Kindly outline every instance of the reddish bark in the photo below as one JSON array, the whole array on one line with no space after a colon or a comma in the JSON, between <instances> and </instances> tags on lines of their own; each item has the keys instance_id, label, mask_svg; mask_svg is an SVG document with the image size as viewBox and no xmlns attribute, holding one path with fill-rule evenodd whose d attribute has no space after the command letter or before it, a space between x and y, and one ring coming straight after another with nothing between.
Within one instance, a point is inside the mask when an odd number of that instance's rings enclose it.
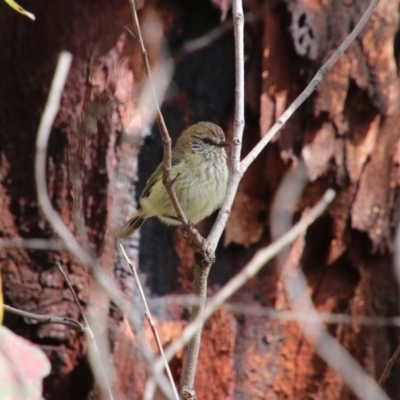
<instances>
[{"instance_id":1,"label":"reddish bark","mask_svg":"<svg viewBox=\"0 0 400 400\"><path fill-rule=\"evenodd\" d=\"M37 15L35 24L0 4L0 93L0 116L0 203L2 207L1 237L55 237L37 205L33 168L35 135L59 51L67 48L75 57L49 145L48 188L54 206L82 243L89 243L105 271L115 278L129 296L136 292L131 277L122 270L116 252L114 236L123 219L133 210L132 191L139 192L161 158L162 146L158 133L146 125L146 109L137 106L145 78L137 42L122 29L131 19L127 1L79 1L45 3L29 2L23 5ZM327 187L334 186L339 194L327 214L310 228L302 261L318 310L356 315L392 316L398 314L398 292L392 271L393 234L398 197L400 155L396 36L398 32L397 1L381 1L370 22L311 98L295 114L270 146L259 156L242 181L210 279L210 295L243 267L257 249L269 243L269 214L273 196L294 159L303 156L310 181L293 213L297 213L314 204ZM224 311L218 311L205 326L196 382L198 399L348 399L353 398L340 379L302 338L296 324ZM246 125L243 154L248 153L355 25L368 3L364 0L336 2L289 1L268 3L260 19L246 27ZM95 288L88 273L69 254L0 248L6 303L30 311L80 318L78 308L53 263L60 259L84 305L98 313L100 324L109 334L117 378L115 385L116 398L140 398L149 372L133 331L101 292L93 306ZM217 121L231 136L234 94L234 61L232 31L206 47L179 60L162 110L174 141L182 128L200 120ZM85 356L84 339L64 326L40 325L8 316L5 322L17 332L42 345L52 362L52 373L45 383L45 398L59 400L98 398ZM131 255L139 265L149 293L154 297L191 292L193 253L181 228L168 228L155 221L147 221L142 229L139 245L133 239ZM220 23L220 12L210 0L187 2L146 2L140 13L141 21L153 21L143 29L152 66L162 62L165 40L173 55L185 41L199 36ZM334 325L328 329L374 378L378 378L399 341L399 334L391 328ZM278 273L272 262L233 297L233 301L253 305L288 307L279 287ZM178 305L158 308L155 316L164 344L178 337L187 319L187 309ZM384 388L392 399L400 399L397 363ZM170 363L177 383L181 372L182 353ZM256 10L262 2L245 1L248 10ZM200 224L201 231L207 234L212 219ZM225 13L229 1L218 1ZM134 186L137 167L140 175Z\"/></svg>"}]
</instances>

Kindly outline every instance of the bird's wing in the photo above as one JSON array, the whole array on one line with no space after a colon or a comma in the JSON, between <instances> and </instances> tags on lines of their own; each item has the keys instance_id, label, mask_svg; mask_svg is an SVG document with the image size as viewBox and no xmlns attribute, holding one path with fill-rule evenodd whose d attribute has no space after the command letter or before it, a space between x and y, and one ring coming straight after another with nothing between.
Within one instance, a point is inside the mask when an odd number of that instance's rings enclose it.
<instances>
[{"instance_id":1,"label":"bird's wing","mask_svg":"<svg viewBox=\"0 0 400 400\"><path fill-rule=\"evenodd\" d=\"M160 163L157 168L150 177L147 182L145 188L142 193L140 197L141 198L145 198L149 196L153 187L157 181L162 180L163 173L162 168L163 170L163 165L164 164ZM177 165L181 162L182 158L183 157L179 157L179 153L175 151L172 152L171 163L172 167L176 166Z\"/></svg>"}]
</instances>

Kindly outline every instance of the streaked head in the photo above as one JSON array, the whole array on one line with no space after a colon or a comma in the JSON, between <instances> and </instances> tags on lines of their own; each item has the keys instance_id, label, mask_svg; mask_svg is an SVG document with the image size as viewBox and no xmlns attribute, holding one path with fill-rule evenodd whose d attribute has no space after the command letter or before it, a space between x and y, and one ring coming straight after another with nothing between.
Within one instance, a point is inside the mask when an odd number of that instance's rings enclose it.
<instances>
[{"instance_id":1,"label":"streaked head","mask_svg":"<svg viewBox=\"0 0 400 400\"><path fill-rule=\"evenodd\" d=\"M184 131L179 139L177 144L185 148L190 147L194 153L206 153L218 151L218 152L223 151L225 147L229 146L229 142L226 142L223 130L216 124L209 122L201 122L193 125Z\"/></svg>"}]
</instances>

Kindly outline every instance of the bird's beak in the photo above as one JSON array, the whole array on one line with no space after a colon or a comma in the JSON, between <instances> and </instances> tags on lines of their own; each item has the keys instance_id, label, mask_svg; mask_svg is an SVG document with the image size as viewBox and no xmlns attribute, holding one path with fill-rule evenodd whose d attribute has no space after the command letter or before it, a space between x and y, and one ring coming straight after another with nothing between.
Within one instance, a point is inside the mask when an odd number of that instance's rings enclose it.
<instances>
[{"instance_id":1,"label":"bird's beak","mask_svg":"<svg viewBox=\"0 0 400 400\"><path fill-rule=\"evenodd\" d=\"M225 141L222 141L216 145L219 147L226 147L230 146L230 143L229 143Z\"/></svg>"}]
</instances>

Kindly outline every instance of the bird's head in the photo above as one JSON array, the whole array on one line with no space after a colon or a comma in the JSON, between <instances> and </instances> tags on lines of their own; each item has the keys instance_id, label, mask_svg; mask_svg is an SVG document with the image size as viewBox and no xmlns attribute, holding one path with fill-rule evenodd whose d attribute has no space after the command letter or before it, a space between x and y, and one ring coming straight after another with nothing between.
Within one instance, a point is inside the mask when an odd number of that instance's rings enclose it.
<instances>
[{"instance_id":1,"label":"bird's head","mask_svg":"<svg viewBox=\"0 0 400 400\"><path fill-rule=\"evenodd\" d=\"M192 152L201 154L225 152L224 148L230 145L225 139L225 135L222 129L216 124L209 122L200 122L191 126L184 131L178 141L178 144L184 147L190 147Z\"/></svg>"}]
</instances>

